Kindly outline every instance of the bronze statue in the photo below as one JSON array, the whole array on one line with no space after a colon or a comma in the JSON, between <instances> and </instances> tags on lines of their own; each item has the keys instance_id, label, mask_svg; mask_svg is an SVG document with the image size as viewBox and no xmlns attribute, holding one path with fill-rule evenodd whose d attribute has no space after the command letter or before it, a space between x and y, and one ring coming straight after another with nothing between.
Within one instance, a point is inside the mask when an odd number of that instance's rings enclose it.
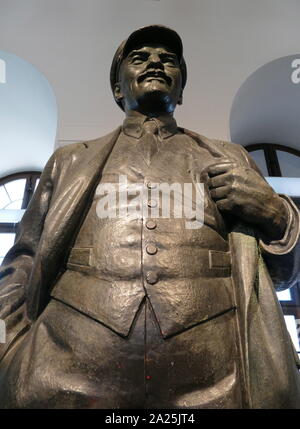
<instances>
[{"instance_id":1,"label":"bronze statue","mask_svg":"<svg viewBox=\"0 0 300 429\"><path fill-rule=\"evenodd\" d=\"M0 318L6 322L7 342L0 345L0 408L300 408L299 363L289 337L275 291L293 286L299 277L299 212L289 197L277 195L267 183L246 151L239 145L207 138L177 126L173 113L177 104L181 104L186 78L186 69L180 36L168 27L153 25L135 31L118 48L111 67L111 84L116 102L126 112L123 125L105 137L60 148L52 155L45 168L36 192L20 224L16 242L5 258L0 275ZM161 184L204 184L204 224L198 228L187 228L184 217L119 216L106 217L98 214L102 196L99 185L118 184L120 177L127 178L123 190L138 190L141 185L150 193ZM160 205L160 198L148 198L147 192L141 202L151 210ZM131 193L121 208L126 210L135 203Z\"/></svg>"}]
</instances>

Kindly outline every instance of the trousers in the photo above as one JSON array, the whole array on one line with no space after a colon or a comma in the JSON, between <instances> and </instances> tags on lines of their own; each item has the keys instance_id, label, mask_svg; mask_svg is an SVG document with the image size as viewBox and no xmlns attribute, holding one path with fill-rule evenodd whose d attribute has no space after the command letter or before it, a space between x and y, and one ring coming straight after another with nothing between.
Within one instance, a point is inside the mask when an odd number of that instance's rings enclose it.
<instances>
[{"instance_id":1,"label":"trousers","mask_svg":"<svg viewBox=\"0 0 300 429\"><path fill-rule=\"evenodd\" d=\"M26 335L7 355L1 365L0 380L0 408L98 408L102 409L197 408L242 408L242 400L238 351L236 340L235 311L233 310L198 325L172 337L164 339L161 334L149 301L145 298L134 321L128 337L122 337L107 327L59 301L53 299Z\"/></svg>"}]
</instances>

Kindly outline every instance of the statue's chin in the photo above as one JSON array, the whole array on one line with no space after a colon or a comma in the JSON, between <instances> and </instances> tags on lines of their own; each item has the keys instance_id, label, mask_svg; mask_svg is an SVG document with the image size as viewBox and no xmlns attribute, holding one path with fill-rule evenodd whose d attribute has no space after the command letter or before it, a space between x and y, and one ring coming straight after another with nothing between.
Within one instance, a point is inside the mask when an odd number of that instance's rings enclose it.
<instances>
[{"instance_id":1,"label":"statue's chin","mask_svg":"<svg viewBox=\"0 0 300 429\"><path fill-rule=\"evenodd\" d=\"M164 91L157 89L145 92L142 97L138 101L138 105L141 111L148 112L152 114L166 112L164 113L169 113L173 111L173 103L172 103L169 95Z\"/></svg>"}]
</instances>

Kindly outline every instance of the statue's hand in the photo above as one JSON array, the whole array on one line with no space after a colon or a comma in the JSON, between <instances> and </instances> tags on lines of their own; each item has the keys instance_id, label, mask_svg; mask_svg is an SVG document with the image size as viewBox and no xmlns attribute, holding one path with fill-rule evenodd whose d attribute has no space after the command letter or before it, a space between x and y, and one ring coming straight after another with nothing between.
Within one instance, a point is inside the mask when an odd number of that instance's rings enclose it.
<instances>
[{"instance_id":1,"label":"statue's hand","mask_svg":"<svg viewBox=\"0 0 300 429\"><path fill-rule=\"evenodd\" d=\"M219 163L210 166L207 171L208 175L208 185L211 197L216 203L219 210L225 212L232 213L241 219L245 221L256 225L267 235L270 240L276 240L282 238L287 226L287 210L282 200L273 190L263 178L252 168L239 166L235 163L226 159Z\"/></svg>"}]
</instances>

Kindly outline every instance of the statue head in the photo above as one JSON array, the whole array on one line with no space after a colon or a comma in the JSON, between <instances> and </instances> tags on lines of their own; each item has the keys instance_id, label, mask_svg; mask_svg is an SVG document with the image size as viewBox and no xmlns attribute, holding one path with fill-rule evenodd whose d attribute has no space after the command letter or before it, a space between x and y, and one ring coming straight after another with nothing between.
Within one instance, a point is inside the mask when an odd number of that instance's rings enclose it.
<instances>
[{"instance_id":1,"label":"statue head","mask_svg":"<svg viewBox=\"0 0 300 429\"><path fill-rule=\"evenodd\" d=\"M187 79L186 65L183 56L183 50L181 38L175 31L167 27L159 25L152 25L135 30L119 47L116 52L112 63L110 77L112 90L116 101L120 108L126 112L130 110L135 110L150 116L156 116L166 113L172 113L177 105L182 103L182 93Z\"/></svg>"}]
</instances>

